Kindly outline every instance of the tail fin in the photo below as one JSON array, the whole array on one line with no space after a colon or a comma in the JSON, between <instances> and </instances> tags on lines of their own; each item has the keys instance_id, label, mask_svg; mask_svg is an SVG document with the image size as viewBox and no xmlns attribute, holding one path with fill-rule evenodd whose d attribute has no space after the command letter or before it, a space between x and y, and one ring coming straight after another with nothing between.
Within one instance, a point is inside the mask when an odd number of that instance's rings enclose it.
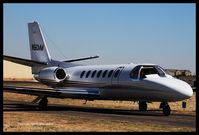
<instances>
[{"instance_id":1,"label":"tail fin","mask_svg":"<svg viewBox=\"0 0 199 135\"><path fill-rule=\"evenodd\" d=\"M45 41L41 30L38 23L36 22L32 22L34 23L28 23L29 40L30 47L31 59L32 60L40 62L49 63L51 60L51 58ZM39 72L39 69L42 67L32 67L32 73L34 74Z\"/></svg>"}]
</instances>

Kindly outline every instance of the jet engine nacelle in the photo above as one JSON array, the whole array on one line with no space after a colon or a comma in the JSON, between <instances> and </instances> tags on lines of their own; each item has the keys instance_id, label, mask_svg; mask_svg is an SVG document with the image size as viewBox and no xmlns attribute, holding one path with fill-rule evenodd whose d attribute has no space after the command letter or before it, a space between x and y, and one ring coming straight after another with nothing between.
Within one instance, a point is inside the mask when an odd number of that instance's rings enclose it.
<instances>
[{"instance_id":1,"label":"jet engine nacelle","mask_svg":"<svg viewBox=\"0 0 199 135\"><path fill-rule=\"evenodd\" d=\"M57 83L62 81L67 77L66 74L65 70L63 68L57 67L47 67L49 68L45 68L40 71L39 74L35 75L35 79L42 81L49 82L53 82Z\"/></svg>"}]
</instances>

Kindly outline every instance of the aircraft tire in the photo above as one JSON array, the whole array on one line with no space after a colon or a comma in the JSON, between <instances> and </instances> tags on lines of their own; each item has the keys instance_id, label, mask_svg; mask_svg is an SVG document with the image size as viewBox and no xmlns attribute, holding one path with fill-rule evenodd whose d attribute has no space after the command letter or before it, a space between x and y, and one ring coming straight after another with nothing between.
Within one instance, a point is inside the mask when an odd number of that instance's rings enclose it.
<instances>
[{"instance_id":1,"label":"aircraft tire","mask_svg":"<svg viewBox=\"0 0 199 135\"><path fill-rule=\"evenodd\" d=\"M147 102L145 101L139 101L139 111L147 111Z\"/></svg>"},{"instance_id":2,"label":"aircraft tire","mask_svg":"<svg viewBox=\"0 0 199 135\"><path fill-rule=\"evenodd\" d=\"M163 113L165 116L169 116L171 112L170 106L167 104L163 107Z\"/></svg>"},{"instance_id":3,"label":"aircraft tire","mask_svg":"<svg viewBox=\"0 0 199 135\"><path fill-rule=\"evenodd\" d=\"M40 110L44 110L47 109L47 105L48 101L47 97L45 97L41 99L39 103L39 108Z\"/></svg>"},{"instance_id":4,"label":"aircraft tire","mask_svg":"<svg viewBox=\"0 0 199 135\"><path fill-rule=\"evenodd\" d=\"M164 109L162 108L168 103L162 102L161 103L159 107L160 109Z\"/></svg>"}]
</instances>

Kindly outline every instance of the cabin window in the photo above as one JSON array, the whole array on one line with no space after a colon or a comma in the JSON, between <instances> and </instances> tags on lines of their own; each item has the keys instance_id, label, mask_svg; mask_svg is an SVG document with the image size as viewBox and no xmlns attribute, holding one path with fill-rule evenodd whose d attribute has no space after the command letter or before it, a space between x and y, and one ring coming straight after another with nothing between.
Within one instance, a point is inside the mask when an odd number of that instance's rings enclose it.
<instances>
[{"instance_id":1,"label":"cabin window","mask_svg":"<svg viewBox=\"0 0 199 135\"><path fill-rule=\"evenodd\" d=\"M107 71L106 69L103 73L102 77L104 78L106 75Z\"/></svg>"},{"instance_id":2,"label":"cabin window","mask_svg":"<svg viewBox=\"0 0 199 135\"><path fill-rule=\"evenodd\" d=\"M111 70L108 75L108 78L110 78L113 72L113 70Z\"/></svg>"},{"instance_id":3,"label":"cabin window","mask_svg":"<svg viewBox=\"0 0 199 135\"><path fill-rule=\"evenodd\" d=\"M95 75L97 71L95 70L94 70L91 76L93 78Z\"/></svg>"},{"instance_id":4,"label":"cabin window","mask_svg":"<svg viewBox=\"0 0 199 135\"><path fill-rule=\"evenodd\" d=\"M80 76L81 79L85 73L85 71L82 71L81 75Z\"/></svg>"},{"instance_id":5,"label":"cabin window","mask_svg":"<svg viewBox=\"0 0 199 135\"><path fill-rule=\"evenodd\" d=\"M86 75L86 78L88 78L88 76L89 76L91 71L89 70Z\"/></svg>"},{"instance_id":6,"label":"cabin window","mask_svg":"<svg viewBox=\"0 0 199 135\"><path fill-rule=\"evenodd\" d=\"M100 70L97 74L97 78L99 78L101 74L102 70Z\"/></svg>"},{"instance_id":7,"label":"cabin window","mask_svg":"<svg viewBox=\"0 0 199 135\"><path fill-rule=\"evenodd\" d=\"M120 71L120 70L117 70L114 75L114 76L116 79L118 75Z\"/></svg>"}]
</instances>

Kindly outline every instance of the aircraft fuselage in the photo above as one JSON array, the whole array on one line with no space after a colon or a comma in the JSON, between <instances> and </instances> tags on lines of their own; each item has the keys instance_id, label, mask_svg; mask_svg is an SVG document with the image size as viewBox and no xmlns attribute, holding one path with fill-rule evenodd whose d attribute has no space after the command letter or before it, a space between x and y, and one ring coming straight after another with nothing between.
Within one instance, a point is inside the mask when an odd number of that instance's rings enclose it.
<instances>
[{"instance_id":1,"label":"aircraft fuselage","mask_svg":"<svg viewBox=\"0 0 199 135\"><path fill-rule=\"evenodd\" d=\"M175 78L165 73L158 65L150 64L122 64L118 65L81 65L72 67L63 68L65 72L67 77L62 81L58 83L53 83L55 82L50 83L49 81L45 82L45 80L38 80L55 88L63 89L62 93L62 97L71 98L88 99L111 100L125 100L136 101L140 100L147 101L157 101L166 102L177 101L185 99L190 97L193 93L191 87L185 82ZM81 88L86 89L95 89L99 92L100 96L93 97L93 96L84 96L79 95L79 96L71 94L64 94L64 88L73 88L73 87L81 89ZM160 69L163 72L161 76L157 69L157 73L149 73L142 78L140 75L141 70L144 68L155 69L155 67ZM136 67L140 67L137 76L133 75L135 71L132 70Z\"/></svg>"}]
</instances>

